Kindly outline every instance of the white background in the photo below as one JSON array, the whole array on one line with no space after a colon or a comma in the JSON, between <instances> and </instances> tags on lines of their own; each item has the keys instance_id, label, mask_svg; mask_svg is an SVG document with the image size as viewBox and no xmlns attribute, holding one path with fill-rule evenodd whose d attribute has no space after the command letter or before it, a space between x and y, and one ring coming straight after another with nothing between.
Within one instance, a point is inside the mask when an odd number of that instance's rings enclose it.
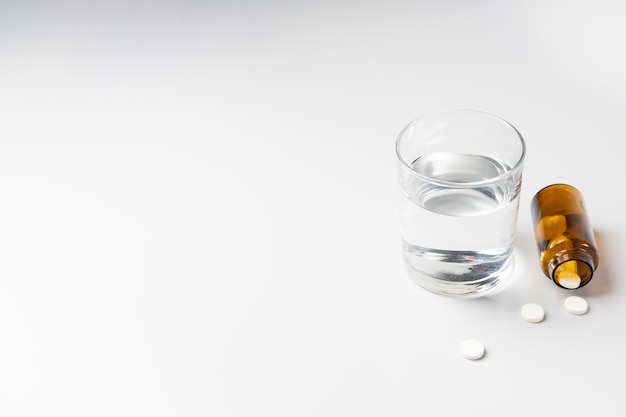
<instances>
[{"instance_id":1,"label":"white background","mask_svg":"<svg viewBox=\"0 0 626 417\"><path fill-rule=\"evenodd\" d=\"M0 2L0 416L524 416L529 415L624 416L626 286L620 265L626 250L623 141L626 106L626 7L622 1L322 1L118 2ZM497 114L521 130L528 147L516 244L516 273L510 285L492 297L468 300L438 296L419 288L407 278L401 264L396 194L395 136L409 121L425 113L451 108L471 108ZM601 252L600 266L591 284L572 293L555 287L539 270L529 210L530 198L543 186L557 182L571 183L583 192ZM488 352L480 362L464 360L457 348L468 336L483 341ZM529 301L546 309L546 321L533 325L520 319L520 307ZM570 294L585 296L591 307L585 316L569 315L562 301Z\"/></svg>"}]
</instances>

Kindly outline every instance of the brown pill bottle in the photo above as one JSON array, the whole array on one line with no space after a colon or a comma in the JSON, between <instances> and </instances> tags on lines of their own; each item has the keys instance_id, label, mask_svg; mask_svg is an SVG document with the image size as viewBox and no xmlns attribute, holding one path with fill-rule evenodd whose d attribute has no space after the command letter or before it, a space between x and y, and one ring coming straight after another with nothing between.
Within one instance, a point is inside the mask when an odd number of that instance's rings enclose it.
<instances>
[{"instance_id":1,"label":"brown pill bottle","mask_svg":"<svg viewBox=\"0 0 626 417\"><path fill-rule=\"evenodd\" d=\"M541 189L533 198L531 202L531 211L541 268L544 274L560 287L568 289L575 289L584 286L591 280L599 262L599 256L594 236L589 221L583 197L579 190L567 184L554 184Z\"/></svg>"}]
</instances>

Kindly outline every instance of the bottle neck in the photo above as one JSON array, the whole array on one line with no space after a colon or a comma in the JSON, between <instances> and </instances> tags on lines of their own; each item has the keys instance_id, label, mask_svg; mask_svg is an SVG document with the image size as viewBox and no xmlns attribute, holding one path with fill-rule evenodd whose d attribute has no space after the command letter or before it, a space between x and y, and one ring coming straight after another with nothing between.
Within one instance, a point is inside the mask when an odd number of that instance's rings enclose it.
<instances>
[{"instance_id":1,"label":"bottle neck","mask_svg":"<svg viewBox=\"0 0 626 417\"><path fill-rule=\"evenodd\" d=\"M548 271L552 280L558 285L564 288L573 289L581 287L587 284L591 279L594 273L595 265L592 256L584 250L577 249L558 252L550 261L548 267ZM580 279L579 285L570 286L571 279L577 275ZM564 281L567 276L568 282Z\"/></svg>"}]
</instances>

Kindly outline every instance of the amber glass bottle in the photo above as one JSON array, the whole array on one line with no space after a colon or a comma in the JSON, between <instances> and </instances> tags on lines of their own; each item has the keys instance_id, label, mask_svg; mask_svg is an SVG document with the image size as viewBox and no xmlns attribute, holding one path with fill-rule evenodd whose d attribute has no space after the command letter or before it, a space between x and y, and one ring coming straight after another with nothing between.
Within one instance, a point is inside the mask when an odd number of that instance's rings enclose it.
<instances>
[{"instance_id":1,"label":"amber glass bottle","mask_svg":"<svg viewBox=\"0 0 626 417\"><path fill-rule=\"evenodd\" d=\"M582 195L576 188L566 184L554 184L541 189L533 198L531 204L531 211L541 268L545 275L559 286L568 289L575 289L584 286L591 280L599 261L599 256L592 228L591 228Z\"/></svg>"}]
</instances>

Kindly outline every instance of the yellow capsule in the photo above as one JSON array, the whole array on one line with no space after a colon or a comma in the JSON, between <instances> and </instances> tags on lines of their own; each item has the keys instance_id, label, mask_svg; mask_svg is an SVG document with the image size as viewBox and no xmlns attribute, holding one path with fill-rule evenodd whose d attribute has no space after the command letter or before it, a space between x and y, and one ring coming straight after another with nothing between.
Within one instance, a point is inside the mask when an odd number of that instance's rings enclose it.
<instances>
[{"instance_id":1,"label":"yellow capsule","mask_svg":"<svg viewBox=\"0 0 626 417\"><path fill-rule=\"evenodd\" d=\"M561 235L565 232L567 228L566 217L563 215L554 215L550 216L544 216L537 225L536 230L536 235L537 239L544 240L550 240L555 238Z\"/></svg>"},{"instance_id":2,"label":"yellow capsule","mask_svg":"<svg viewBox=\"0 0 626 417\"><path fill-rule=\"evenodd\" d=\"M561 251L567 249L571 249L574 247L572 241L566 237L561 235L551 238L546 249L550 251Z\"/></svg>"},{"instance_id":3,"label":"yellow capsule","mask_svg":"<svg viewBox=\"0 0 626 417\"><path fill-rule=\"evenodd\" d=\"M573 261L568 261L561 264L558 268L559 271L567 271L576 274L578 274L578 264L576 261L572 260Z\"/></svg>"}]
</instances>

